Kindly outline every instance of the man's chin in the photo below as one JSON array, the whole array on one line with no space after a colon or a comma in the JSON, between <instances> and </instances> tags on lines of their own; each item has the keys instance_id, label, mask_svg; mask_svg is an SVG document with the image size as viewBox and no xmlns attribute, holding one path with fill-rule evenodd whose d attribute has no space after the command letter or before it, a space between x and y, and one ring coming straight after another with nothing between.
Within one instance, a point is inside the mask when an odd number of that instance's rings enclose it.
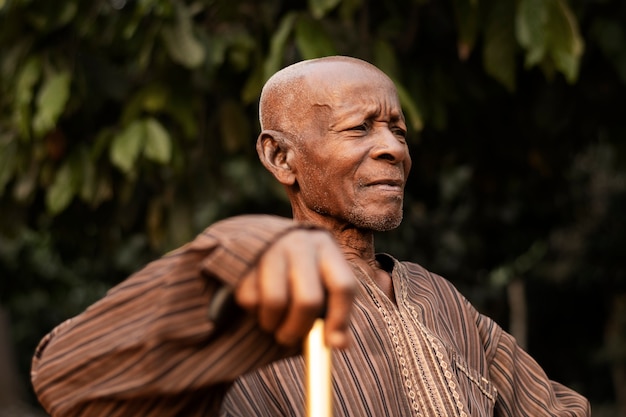
<instances>
[{"instance_id":1,"label":"man's chin","mask_svg":"<svg viewBox=\"0 0 626 417\"><path fill-rule=\"evenodd\" d=\"M371 216L363 217L358 217L352 220L352 223L357 227L363 229L371 230L375 232L384 232L392 230L396 228L401 224L403 216L401 211L400 213L394 213L390 215Z\"/></svg>"}]
</instances>

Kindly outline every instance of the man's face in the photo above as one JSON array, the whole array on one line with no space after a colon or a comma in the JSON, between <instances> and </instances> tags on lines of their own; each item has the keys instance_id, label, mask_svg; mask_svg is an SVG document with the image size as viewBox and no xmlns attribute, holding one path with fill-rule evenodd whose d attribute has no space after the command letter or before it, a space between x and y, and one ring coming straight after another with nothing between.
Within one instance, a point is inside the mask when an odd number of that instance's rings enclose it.
<instances>
[{"instance_id":1,"label":"man's face","mask_svg":"<svg viewBox=\"0 0 626 417\"><path fill-rule=\"evenodd\" d=\"M296 182L299 189L298 204L305 214L320 220L320 216L330 220L333 227L348 225L376 231L391 230L401 223L404 187L411 165L411 161L406 142L406 125L394 85L385 75L369 68L351 64L339 63L327 66L308 82L312 93L311 103L303 103L304 123L296 147Z\"/></svg>"}]
</instances>

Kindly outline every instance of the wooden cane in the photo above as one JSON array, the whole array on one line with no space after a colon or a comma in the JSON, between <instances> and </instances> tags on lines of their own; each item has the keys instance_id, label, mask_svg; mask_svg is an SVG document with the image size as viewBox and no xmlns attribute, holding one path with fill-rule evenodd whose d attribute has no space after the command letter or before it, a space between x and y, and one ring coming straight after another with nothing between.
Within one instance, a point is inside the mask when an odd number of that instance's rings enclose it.
<instances>
[{"instance_id":1,"label":"wooden cane","mask_svg":"<svg viewBox=\"0 0 626 417\"><path fill-rule=\"evenodd\" d=\"M317 319L306 338L304 348L306 367L306 404L308 417L332 417L332 399L331 352L329 347L325 344L324 337L324 319Z\"/></svg>"}]
</instances>

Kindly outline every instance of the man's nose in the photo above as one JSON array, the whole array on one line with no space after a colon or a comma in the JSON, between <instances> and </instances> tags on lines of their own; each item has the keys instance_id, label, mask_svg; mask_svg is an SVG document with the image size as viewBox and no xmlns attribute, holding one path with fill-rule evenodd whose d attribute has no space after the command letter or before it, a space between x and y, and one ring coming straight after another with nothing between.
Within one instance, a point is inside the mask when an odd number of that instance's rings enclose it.
<instances>
[{"instance_id":1,"label":"man's nose","mask_svg":"<svg viewBox=\"0 0 626 417\"><path fill-rule=\"evenodd\" d=\"M403 161L408 158L408 150L405 139L395 134L389 128L385 127L383 128L379 128L376 134L376 143L372 151L372 157L375 159L382 159L394 163L398 163Z\"/></svg>"}]
</instances>

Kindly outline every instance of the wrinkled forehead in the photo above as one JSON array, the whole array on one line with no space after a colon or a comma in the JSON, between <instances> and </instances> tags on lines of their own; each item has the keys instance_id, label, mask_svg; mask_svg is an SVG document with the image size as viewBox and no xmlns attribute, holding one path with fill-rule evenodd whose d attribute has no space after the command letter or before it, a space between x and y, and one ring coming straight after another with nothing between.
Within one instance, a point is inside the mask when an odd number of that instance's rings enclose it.
<instances>
[{"instance_id":1,"label":"wrinkled forehead","mask_svg":"<svg viewBox=\"0 0 626 417\"><path fill-rule=\"evenodd\" d=\"M300 62L290 66L275 74L265 85L261 96L260 117L262 125L270 129L274 126L284 126L286 122L301 122L303 118L309 117L314 108L324 107L335 110L357 103L390 108L401 114L400 106L395 86L389 77L376 67L364 61L347 57L332 57Z\"/></svg>"},{"instance_id":2,"label":"wrinkled forehead","mask_svg":"<svg viewBox=\"0 0 626 417\"><path fill-rule=\"evenodd\" d=\"M309 104L320 106L324 105L334 108L348 107L354 104L382 106L401 112L399 100L396 88L392 81L382 72L374 67L365 67L345 65L332 68L326 68L322 71L310 75L306 80L306 84L310 92L308 96L310 99Z\"/></svg>"}]
</instances>

